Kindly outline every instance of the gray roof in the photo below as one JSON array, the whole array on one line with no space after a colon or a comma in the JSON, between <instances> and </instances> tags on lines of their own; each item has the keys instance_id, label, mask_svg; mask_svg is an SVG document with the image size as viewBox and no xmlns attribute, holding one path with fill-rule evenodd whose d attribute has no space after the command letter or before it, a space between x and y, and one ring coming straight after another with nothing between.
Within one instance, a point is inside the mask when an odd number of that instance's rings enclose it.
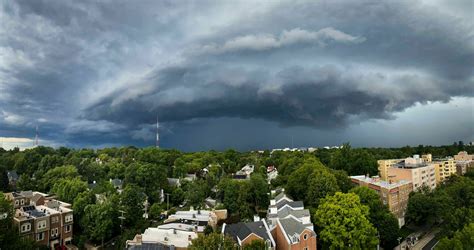
<instances>
[{"instance_id":1,"label":"gray roof","mask_svg":"<svg viewBox=\"0 0 474 250\"><path fill-rule=\"evenodd\" d=\"M301 207L302 208L304 207L304 203L301 201L292 201L282 200L276 204L277 209L279 209L287 205L293 208L297 208Z\"/></svg>"},{"instance_id":2,"label":"gray roof","mask_svg":"<svg viewBox=\"0 0 474 250\"><path fill-rule=\"evenodd\" d=\"M8 180L10 181L14 181L18 180L18 175L16 171L14 170L10 170L12 171L7 171Z\"/></svg>"},{"instance_id":3,"label":"gray roof","mask_svg":"<svg viewBox=\"0 0 474 250\"><path fill-rule=\"evenodd\" d=\"M279 219L281 225L288 236L292 236L296 234L300 235L305 229L307 229L301 222L291 217L290 217L283 219Z\"/></svg>"},{"instance_id":4,"label":"gray roof","mask_svg":"<svg viewBox=\"0 0 474 250\"><path fill-rule=\"evenodd\" d=\"M284 194L286 193L282 192L280 193L279 194L275 196L274 200L277 201L278 201L284 197L286 196L288 199L289 197Z\"/></svg>"},{"instance_id":5,"label":"gray roof","mask_svg":"<svg viewBox=\"0 0 474 250\"><path fill-rule=\"evenodd\" d=\"M241 222L234 224L230 224L225 226L225 228L224 233L232 237L237 242L238 242L237 237L241 240L245 239L247 237L252 233L253 233L259 236L265 240L270 240L269 232L267 232L267 230L263 222L262 221L259 221L255 222L249 222L245 223Z\"/></svg>"},{"instance_id":6,"label":"gray roof","mask_svg":"<svg viewBox=\"0 0 474 250\"><path fill-rule=\"evenodd\" d=\"M294 210L288 207L285 207L277 212L277 214L270 214L269 217L272 218L277 218L275 217L281 218L285 218L290 215L295 216L293 217L300 218L310 216L310 213L308 209L296 210Z\"/></svg>"}]
</instances>

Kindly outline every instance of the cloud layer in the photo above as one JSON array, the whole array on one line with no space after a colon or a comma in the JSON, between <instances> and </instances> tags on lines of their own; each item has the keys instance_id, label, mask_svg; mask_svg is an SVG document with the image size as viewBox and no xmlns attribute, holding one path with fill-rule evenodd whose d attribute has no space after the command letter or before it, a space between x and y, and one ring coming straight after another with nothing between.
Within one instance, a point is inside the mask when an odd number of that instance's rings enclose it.
<instances>
[{"instance_id":1,"label":"cloud layer","mask_svg":"<svg viewBox=\"0 0 474 250\"><path fill-rule=\"evenodd\" d=\"M213 122L228 119L243 119L256 126L262 126L263 121L295 131L302 127L319 130L345 129L370 120L392 120L417 104L448 103L454 98L467 97L468 102L474 96L474 29L471 15L459 9L473 7L469 1L454 4L442 1L414 3L410 1L381 2L377 1L287 1L252 3L246 1L227 3L216 1L181 2L169 1L114 2L40 1L1 2L0 44L0 136L28 137L38 123L42 129L42 135L49 140L70 145L136 144L143 145L152 143L153 124L158 113L166 134L195 120ZM474 117L469 115L463 122L467 127ZM260 146L259 142L250 139L249 145ZM230 138L227 146L238 146ZM194 133L199 133L200 127L196 125ZM239 138L249 131L241 131Z\"/></svg>"}]
</instances>

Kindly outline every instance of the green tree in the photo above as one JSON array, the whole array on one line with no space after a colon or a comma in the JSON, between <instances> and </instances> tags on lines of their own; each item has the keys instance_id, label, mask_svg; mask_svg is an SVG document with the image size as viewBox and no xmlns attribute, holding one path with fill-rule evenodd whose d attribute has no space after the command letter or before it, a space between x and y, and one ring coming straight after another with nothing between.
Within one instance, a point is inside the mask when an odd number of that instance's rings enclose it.
<instances>
[{"instance_id":1,"label":"green tree","mask_svg":"<svg viewBox=\"0 0 474 250\"><path fill-rule=\"evenodd\" d=\"M63 178L66 179L71 179L75 178L79 176L79 174L76 168L77 167L75 167L71 165L67 165L69 166L64 166L56 167L47 171L43 177L42 179L40 188L44 191L49 192L52 187L58 180Z\"/></svg>"},{"instance_id":2,"label":"green tree","mask_svg":"<svg viewBox=\"0 0 474 250\"><path fill-rule=\"evenodd\" d=\"M120 196L120 201L121 209L125 210L126 224L129 225L136 225L142 221L143 219L144 208L144 204L146 197L141 188L137 186L131 185L127 185L123 191Z\"/></svg>"},{"instance_id":3,"label":"green tree","mask_svg":"<svg viewBox=\"0 0 474 250\"><path fill-rule=\"evenodd\" d=\"M453 238L451 239L446 238L446 237L440 240L440 242L436 245L436 249L443 250L454 250L473 249L474 247L474 223L471 223L467 225L461 230L455 233Z\"/></svg>"},{"instance_id":4,"label":"green tree","mask_svg":"<svg viewBox=\"0 0 474 250\"><path fill-rule=\"evenodd\" d=\"M260 208L264 208L268 207L269 201L269 193L270 191L266 180L264 176L260 174L252 174L250 180L250 185L253 192L253 194L254 204L257 209Z\"/></svg>"},{"instance_id":5,"label":"green tree","mask_svg":"<svg viewBox=\"0 0 474 250\"><path fill-rule=\"evenodd\" d=\"M154 220L160 219L161 215L163 211L161 204L155 203L151 205L149 211L149 215L151 219L156 219Z\"/></svg>"},{"instance_id":6,"label":"green tree","mask_svg":"<svg viewBox=\"0 0 474 250\"><path fill-rule=\"evenodd\" d=\"M361 204L369 206L369 217L370 222L374 225L379 233L380 237L380 243L384 249L393 249L398 243L397 239L400 235L400 229L399 231L398 221L393 214L389 211L388 207L383 204L377 192L373 190L366 187L356 187L349 191L356 194L359 196Z\"/></svg>"},{"instance_id":7,"label":"green tree","mask_svg":"<svg viewBox=\"0 0 474 250\"><path fill-rule=\"evenodd\" d=\"M296 200L306 200L307 195L308 191L308 184L313 173L316 169L320 169L325 167L317 160L312 159L306 160L304 164L291 174L288 179L287 186L287 190L288 194Z\"/></svg>"},{"instance_id":8,"label":"green tree","mask_svg":"<svg viewBox=\"0 0 474 250\"><path fill-rule=\"evenodd\" d=\"M320 231L319 235L323 246L333 249L338 249L351 247L355 249L374 249L378 243L376 235L376 230L368 220L369 212L369 208L361 204L359 198L356 194L350 193L346 194L338 192L333 196L329 196L322 199L318 208L315 213L315 217L317 227Z\"/></svg>"},{"instance_id":9,"label":"green tree","mask_svg":"<svg viewBox=\"0 0 474 250\"><path fill-rule=\"evenodd\" d=\"M113 235L115 224L114 226L114 222L117 221L118 214L114 208L115 206L109 202L105 202L101 204L95 204L87 205L84 210L84 214L81 223L83 229L88 238L96 242L100 242L103 244L104 240L109 239Z\"/></svg>"},{"instance_id":10,"label":"green tree","mask_svg":"<svg viewBox=\"0 0 474 250\"><path fill-rule=\"evenodd\" d=\"M230 237L229 236L225 236L219 233L212 233L208 235L199 235L198 238L192 240L192 244L190 245L189 249L193 250L214 249L238 250L238 247L234 240Z\"/></svg>"},{"instance_id":11,"label":"green tree","mask_svg":"<svg viewBox=\"0 0 474 250\"><path fill-rule=\"evenodd\" d=\"M78 194L87 190L87 183L83 181L78 178L73 178L75 179L61 179L53 185L52 192L57 195L60 200L70 203L72 203Z\"/></svg>"},{"instance_id":12,"label":"green tree","mask_svg":"<svg viewBox=\"0 0 474 250\"><path fill-rule=\"evenodd\" d=\"M317 168L310 177L307 189L308 189L305 199L306 204L316 207L319 203L320 199L325 197L328 195L332 195L339 190L335 176L326 169L324 168Z\"/></svg>"},{"instance_id":13,"label":"green tree","mask_svg":"<svg viewBox=\"0 0 474 250\"><path fill-rule=\"evenodd\" d=\"M253 240L252 242L248 244L243 246L242 249L245 250L263 250L268 249L268 245L267 247L265 241L261 240Z\"/></svg>"}]
</instances>

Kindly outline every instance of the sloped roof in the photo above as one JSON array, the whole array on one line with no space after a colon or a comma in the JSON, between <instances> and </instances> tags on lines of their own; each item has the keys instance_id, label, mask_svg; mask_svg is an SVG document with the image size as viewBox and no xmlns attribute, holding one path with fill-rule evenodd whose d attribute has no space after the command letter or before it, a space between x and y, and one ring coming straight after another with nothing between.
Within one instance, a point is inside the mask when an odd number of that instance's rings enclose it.
<instances>
[{"instance_id":1,"label":"sloped roof","mask_svg":"<svg viewBox=\"0 0 474 250\"><path fill-rule=\"evenodd\" d=\"M295 234L300 235L307 227L300 222L292 217L290 217L283 219L279 219L281 225L284 231L288 236L289 238Z\"/></svg>"},{"instance_id":2,"label":"sloped roof","mask_svg":"<svg viewBox=\"0 0 474 250\"><path fill-rule=\"evenodd\" d=\"M284 192L283 192L279 193L279 194L275 196L274 200L277 202L280 200L285 197L291 200Z\"/></svg>"},{"instance_id":3,"label":"sloped roof","mask_svg":"<svg viewBox=\"0 0 474 250\"><path fill-rule=\"evenodd\" d=\"M296 210L294 210L289 207L285 207L277 212L277 214L269 214L269 217L272 218L285 218L291 215L297 218L300 218L310 216L310 213L308 209Z\"/></svg>"},{"instance_id":4,"label":"sloped roof","mask_svg":"<svg viewBox=\"0 0 474 250\"><path fill-rule=\"evenodd\" d=\"M293 208L302 208L304 207L304 203L301 201L293 201L281 200L280 202L276 203L277 210L287 205Z\"/></svg>"},{"instance_id":5,"label":"sloped roof","mask_svg":"<svg viewBox=\"0 0 474 250\"><path fill-rule=\"evenodd\" d=\"M269 240L271 241L269 234L263 222L262 221L259 221L255 222L249 222L245 223L241 222L234 224L230 224L225 226L224 233L232 237L237 242L238 242L237 238L241 240L245 239L247 237L251 234L253 233L257 235L262 238L263 238L264 241Z\"/></svg>"}]
</instances>

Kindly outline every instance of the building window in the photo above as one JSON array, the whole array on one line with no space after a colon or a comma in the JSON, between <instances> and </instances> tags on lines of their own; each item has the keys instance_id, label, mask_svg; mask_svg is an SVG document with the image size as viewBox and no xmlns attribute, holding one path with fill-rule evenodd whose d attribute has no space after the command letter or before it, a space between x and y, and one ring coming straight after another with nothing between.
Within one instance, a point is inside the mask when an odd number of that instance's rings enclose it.
<instances>
[{"instance_id":1,"label":"building window","mask_svg":"<svg viewBox=\"0 0 474 250\"><path fill-rule=\"evenodd\" d=\"M44 232L40 232L42 233L38 233L36 239L38 241L40 241L44 239Z\"/></svg>"},{"instance_id":2,"label":"building window","mask_svg":"<svg viewBox=\"0 0 474 250\"><path fill-rule=\"evenodd\" d=\"M71 231L71 225L66 225L65 228L65 232L67 233Z\"/></svg>"},{"instance_id":3,"label":"building window","mask_svg":"<svg viewBox=\"0 0 474 250\"><path fill-rule=\"evenodd\" d=\"M65 221L66 223L74 221L73 220L73 215L72 214L70 215L65 216Z\"/></svg>"},{"instance_id":4,"label":"building window","mask_svg":"<svg viewBox=\"0 0 474 250\"><path fill-rule=\"evenodd\" d=\"M58 228L55 228L51 230L51 235L53 236L57 236L58 234Z\"/></svg>"},{"instance_id":5,"label":"building window","mask_svg":"<svg viewBox=\"0 0 474 250\"><path fill-rule=\"evenodd\" d=\"M24 205L25 203L24 199L21 199L20 202L21 205Z\"/></svg>"},{"instance_id":6,"label":"building window","mask_svg":"<svg viewBox=\"0 0 474 250\"><path fill-rule=\"evenodd\" d=\"M29 223L26 223L22 224L21 228L21 232L27 232L31 230L31 224Z\"/></svg>"},{"instance_id":7,"label":"building window","mask_svg":"<svg viewBox=\"0 0 474 250\"><path fill-rule=\"evenodd\" d=\"M57 223L59 221L59 217L57 216L53 216L51 220L52 220L52 223Z\"/></svg>"},{"instance_id":8,"label":"building window","mask_svg":"<svg viewBox=\"0 0 474 250\"><path fill-rule=\"evenodd\" d=\"M19 201L17 200L15 200L15 205L18 206L19 205Z\"/></svg>"},{"instance_id":9,"label":"building window","mask_svg":"<svg viewBox=\"0 0 474 250\"><path fill-rule=\"evenodd\" d=\"M308 235L306 234L305 233L303 237L305 241L306 240L308 239Z\"/></svg>"},{"instance_id":10,"label":"building window","mask_svg":"<svg viewBox=\"0 0 474 250\"><path fill-rule=\"evenodd\" d=\"M308 250L308 247L304 247L303 250Z\"/></svg>"},{"instance_id":11,"label":"building window","mask_svg":"<svg viewBox=\"0 0 474 250\"><path fill-rule=\"evenodd\" d=\"M47 224L48 223L44 220L40 221L39 221L37 225L38 230L39 229L43 229L46 228Z\"/></svg>"}]
</instances>

